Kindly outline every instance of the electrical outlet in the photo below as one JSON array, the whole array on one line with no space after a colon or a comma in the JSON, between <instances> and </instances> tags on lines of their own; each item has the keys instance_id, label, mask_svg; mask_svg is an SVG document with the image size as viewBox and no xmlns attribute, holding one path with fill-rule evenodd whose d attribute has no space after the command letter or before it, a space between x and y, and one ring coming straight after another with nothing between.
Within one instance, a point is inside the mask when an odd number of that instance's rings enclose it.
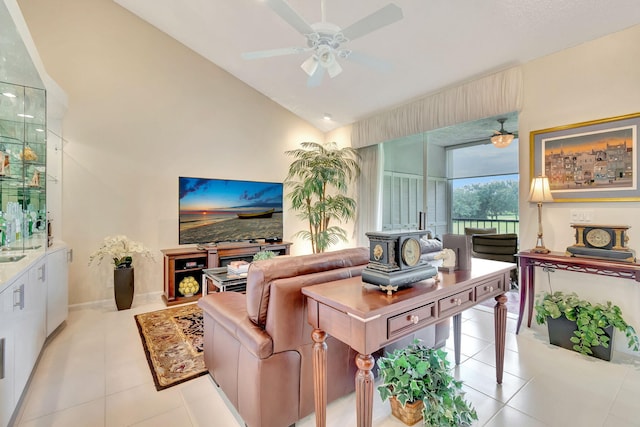
<instances>
[{"instance_id":1,"label":"electrical outlet","mask_svg":"<svg viewBox=\"0 0 640 427\"><path fill-rule=\"evenodd\" d=\"M570 212L570 223L592 223L594 216L594 211L585 209L571 209Z\"/></svg>"}]
</instances>

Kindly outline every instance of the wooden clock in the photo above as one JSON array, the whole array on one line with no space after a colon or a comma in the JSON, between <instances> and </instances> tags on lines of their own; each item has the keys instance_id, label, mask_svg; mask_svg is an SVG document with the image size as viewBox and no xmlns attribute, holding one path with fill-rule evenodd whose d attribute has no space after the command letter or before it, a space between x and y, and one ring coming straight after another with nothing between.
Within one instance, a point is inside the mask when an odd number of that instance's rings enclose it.
<instances>
[{"instance_id":1,"label":"wooden clock","mask_svg":"<svg viewBox=\"0 0 640 427\"><path fill-rule=\"evenodd\" d=\"M394 291L400 288L437 275L437 269L426 262L420 260L421 252L420 237L427 233L424 231L406 231L402 232L372 232L366 233L370 243L370 258L369 263L362 273L362 282L378 285L390 295Z\"/></svg>"},{"instance_id":2,"label":"wooden clock","mask_svg":"<svg viewBox=\"0 0 640 427\"><path fill-rule=\"evenodd\" d=\"M608 259L613 260L629 262L635 262L635 252L626 246L628 239L627 232L630 227L625 225L607 225L585 224L574 224L570 225L575 229L575 243L567 248L567 255L571 256Z\"/></svg>"}]
</instances>

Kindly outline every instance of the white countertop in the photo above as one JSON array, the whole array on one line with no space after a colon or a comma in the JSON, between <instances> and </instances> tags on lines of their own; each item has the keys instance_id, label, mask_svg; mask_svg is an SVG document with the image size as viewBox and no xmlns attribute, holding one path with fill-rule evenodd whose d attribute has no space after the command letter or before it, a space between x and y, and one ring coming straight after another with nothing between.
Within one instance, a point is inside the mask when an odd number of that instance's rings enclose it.
<instances>
[{"instance_id":1,"label":"white countertop","mask_svg":"<svg viewBox=\"0 0 640 427\"><path fill-rule=\"evenodd\" d=\"M39 248L24 250L20 249L12 250L4 250L0 251L0 256L15 255L27 255L19 261L0 263L0 292L4 291L12 282L14 278L18 276L32 266L36 262L45 256L47 250L52 249L47 247L46 236L35 235L24 242L19 242L15 247L41 246Z\"/></svg>"}]
</instances>

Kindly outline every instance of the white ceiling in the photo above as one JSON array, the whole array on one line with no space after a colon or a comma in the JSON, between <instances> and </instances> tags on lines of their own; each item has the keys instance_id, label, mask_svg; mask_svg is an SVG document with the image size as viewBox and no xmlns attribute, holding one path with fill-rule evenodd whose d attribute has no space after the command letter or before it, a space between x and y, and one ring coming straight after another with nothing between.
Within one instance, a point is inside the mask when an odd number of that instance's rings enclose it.
<instances>
[{"instance_id":1,"label":"white ceiling","mask_svg":"<svg viewBox=\"0 0 640 427\"><path fill-rule=\"evenodd\" d=\"M260 0L113 0L119 4L195 51L323 131L328 131L451 85L580 44L640 23L640 4L638 0L486 0L393 0L403 11L404 19L348 43L344 47L392 63L393 70L382 72L348 60L340 60L343 72L331 80L327 75L319 87L307 88L307 76L299 66L310 55L305 53L248 61L241 58L243 52L289 47L306 47L305 38ZM344 28L388 4L389 0L326 0L326 21ZM321 22L321 0L288 0L289 5L310 24ZM331 114L333 121L322 120L323 113Z\"/></svg>"}]
</instances>

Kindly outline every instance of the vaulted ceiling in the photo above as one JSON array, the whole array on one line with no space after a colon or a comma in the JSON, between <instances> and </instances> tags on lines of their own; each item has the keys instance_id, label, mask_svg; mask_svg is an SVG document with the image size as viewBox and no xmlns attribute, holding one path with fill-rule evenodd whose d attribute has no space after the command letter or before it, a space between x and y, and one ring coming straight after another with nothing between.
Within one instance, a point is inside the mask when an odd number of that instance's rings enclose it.
<instances>
[{"instance_id":1,"label":"vaulted ceiling","mask_svg":"<svg viewBox=\"0 0 640 427\"><path fill-rule=\"evenodd\" d=\"M283 0L113 0L323 131L330 130L438 90L509 66L526 62L638 24L640 20L640 7L637 0L617 0L613 3L599 0L392 0L402 11L403 18L343 45L355 52L387 62L393 68L383 71L351 60L338 59L343 71L333 79L326 75L319 86L307 87L307 75L300 66L311 54L307 52L252 60L244 60L241 53L278 48L306 47L306 38L269 7ZM287 0L288 6L309 25L322 21L321 5L324 4L325 20L343 29L387 5L389 0ZM331 114L332 121L322 120L325 113Z\"/></svg>"}]
</instances>

